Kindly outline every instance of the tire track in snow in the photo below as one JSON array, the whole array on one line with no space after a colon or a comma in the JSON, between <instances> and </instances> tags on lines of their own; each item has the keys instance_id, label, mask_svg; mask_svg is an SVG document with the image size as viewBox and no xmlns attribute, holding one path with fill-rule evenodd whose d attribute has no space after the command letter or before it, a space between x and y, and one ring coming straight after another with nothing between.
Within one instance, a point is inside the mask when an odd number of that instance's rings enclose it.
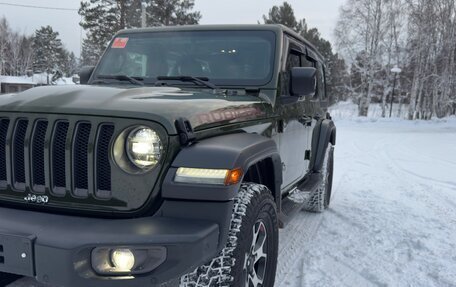
<instances>
[{"instance_id":1,"label":"tire track in snow","mask_svg":"<svg viewBox=\"0 0 456 287\"><path fill-rule=\"evenodd\" d=\"M445 187L456 188L456 182L452 182L440 180L433 178L421 175L417 173L402 167L397 163L397 160L396 160L390 156L390 159L398 170L400 170L403 172L415 177L423 180L427 182L432 182L445 185L447 186ZM456 166L455 169L456 171Z\"/></svg>"},{"instance_id":2,"label":"tire track in snow","mask_svg":"<svg viewBox=\"0 0 456 287\"><path fill-rule=\"evenodd\" d=\"M299 262L303 260L302 255L304 251L302 246L307 243L311 242L315 237L323 219L324 218L322 213L311 213L302 211L282 230L280 230L279 244L278 261L276 280L274 286L280 287L289 285L286 279L295 271L295 267ZM340 179L336 187L332 192L331 200L334 200L337 193L342 184L346 179L347 170L339 177Z\"/></svg>"},{"instance_id":3,"label":"tire track in snow","mask_svg":"<svg viewBox=\"0 0 456 287\"><path fill-rule=\"evenodd\" d=\"M322 220L321 214L314 214L302 212L294 219L293 218L294 224L290 223L285 229L280 231L279 244L282 246L279 249L277 274L276 277L276 282L275 286L284 286L286 283L286 279L294 270L295 265L296 265L301 257L302 249L302 245L312 240L317 232Z\"/></svg>"},{"instance_id":4,"label":"tire track in snow","mask_svg":"<svg viewBox=\"0 0 456 287\"><path fill-rule=\"evenodd\" d=\"M404 179L405 178L413 178L413 180L409 180L406 182L410 182L412 187L410 189L417 191L423 190L421 186L415 187L419 184L415 181L418 179L421 185L427 187L426 190L431 192L420 192L419 197L426 199L427 206L437 214L438 214L447 218L450 213L452 218L456 218L456 203L440 189L432 185L432 183L439 185L445 188L451 188L455 191L456 183L439 180L421 175L402 167L398 162L398 160L390 154L386 148L383 153L385 157L385 161L388 161L392 163L392 167L395 171L393 174L398 178ZM439 193L437 197L435 192ZM456 219L452 221L456 223Z\"/></svg>"}]
</instances>

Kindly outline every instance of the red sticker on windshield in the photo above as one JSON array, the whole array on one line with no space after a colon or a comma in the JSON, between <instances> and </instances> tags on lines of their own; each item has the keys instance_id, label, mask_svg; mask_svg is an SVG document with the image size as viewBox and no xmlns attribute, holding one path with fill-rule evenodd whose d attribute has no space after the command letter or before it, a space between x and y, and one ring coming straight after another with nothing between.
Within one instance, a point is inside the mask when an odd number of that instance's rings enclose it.
<instances>
[{"instance_id":1,"label":"red sticker on windshield","mask_svg":"<svg viewBox=\"0 0 456 287\"><path fill-rule=\"evenodd\" d=\"M112 46L112 48L118 48L122 49L125 48L128 42L129 38L116 38L113 43Z\"/></svg>"}]
</instances>

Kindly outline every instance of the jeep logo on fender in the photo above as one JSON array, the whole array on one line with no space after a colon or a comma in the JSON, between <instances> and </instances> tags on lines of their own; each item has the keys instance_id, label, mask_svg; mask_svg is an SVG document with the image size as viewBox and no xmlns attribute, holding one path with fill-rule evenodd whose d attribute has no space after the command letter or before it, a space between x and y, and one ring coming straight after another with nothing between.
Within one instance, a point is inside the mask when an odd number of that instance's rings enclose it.
<instances>
[{"instance_id":1,"label":"jeep logo on fender","mask_svg":"<svg viewBox=\"0 0 456 287\"><path fill-rule=\"evenodd\" d=\"M235 120L233 121L244 119L254 118L263 115L264 113L259 107L253 106L242 106L234 108L230 107L216 110L206 113L198 114L197 119L199 124L208 124L225 121L230 121Z\"/></svg>"},{"instance_id":2,"label":"jeep logo on fender","mask_svg":"<svg viewBox=\"0 0 456 287\"><path fill-rule=\"evenodd\" d=\"M49 197L47 196L39 196L31 194L28 194L25 198L24 196L24 200L29 203L46 204L49 202Z\"/></svg>"}]
</instances>

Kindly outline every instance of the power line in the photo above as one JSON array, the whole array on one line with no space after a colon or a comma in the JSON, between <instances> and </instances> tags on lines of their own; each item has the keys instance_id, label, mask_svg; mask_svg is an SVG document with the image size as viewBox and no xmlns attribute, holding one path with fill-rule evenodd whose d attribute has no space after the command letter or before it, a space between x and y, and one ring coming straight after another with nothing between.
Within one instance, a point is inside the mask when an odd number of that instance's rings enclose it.
<instances>
[{"instance_id":1,"label":"power line","mask_svg":"<svg viewBox=\"0 0 456 287\"><path fill-rule=\"evenodd\" d=\"M66 8L53 7L43 6L28 5L20 4L8 3L4 2L0 2L0 5L11 6L28 8L43 9L50 10L69 11L78 11L78 9Z\"/></svg>"}]
</instances>

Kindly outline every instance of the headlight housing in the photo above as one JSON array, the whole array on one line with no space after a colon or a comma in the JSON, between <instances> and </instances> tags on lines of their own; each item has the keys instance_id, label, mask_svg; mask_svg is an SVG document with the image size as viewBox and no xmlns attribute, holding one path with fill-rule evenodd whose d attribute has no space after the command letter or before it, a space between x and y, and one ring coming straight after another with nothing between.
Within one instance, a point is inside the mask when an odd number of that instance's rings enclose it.
<instances>
[{"instance_id":1,"label":"headlight housing","mask_svg":"<svg viewBox=\"0 0 456 287\"><path fill-rule=\"evenodd\" d=\"M138 127L130 132L127 138L126 147L126 152L128 157L133 164L139 168L147 170L153 168L159 161L161 156L162 150L162 144L159 135L153 130L147 127Z\"/></svg>"},{"instance_id":2,"label":"headlight housing","mask_svg":"<svg viewBox=\"0 0 456 287\"><path fill-rule=\"evenodd\" d=\"M159 164L164 152L163 143L157 131L147 126L134 126L126 129L121 133L120 133L115 142L113 148L113 154L116 164L123 170L131 174L142 174L151 170Z\"/></svg>"}]
</instances>

